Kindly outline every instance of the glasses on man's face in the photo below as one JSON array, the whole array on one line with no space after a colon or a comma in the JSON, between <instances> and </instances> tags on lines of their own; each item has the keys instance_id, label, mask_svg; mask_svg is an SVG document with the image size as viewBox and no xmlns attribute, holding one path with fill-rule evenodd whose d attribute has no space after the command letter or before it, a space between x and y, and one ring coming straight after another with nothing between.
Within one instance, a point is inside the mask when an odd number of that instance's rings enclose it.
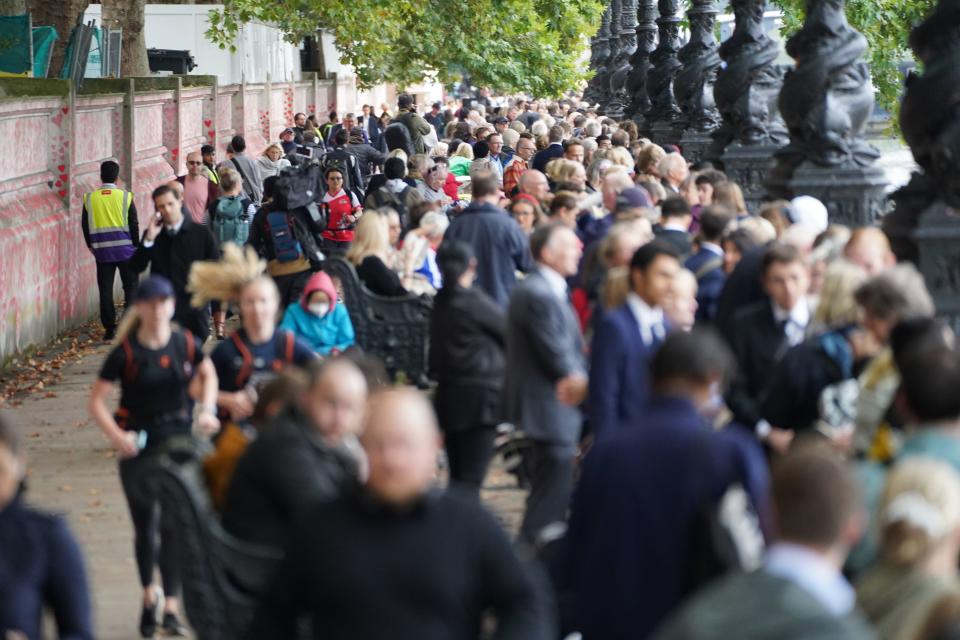
<instances>
[{"instance_id":1,"label":"glasses on man's face","mask_svg":"<svg viewBox=\"0 0 960 640\"><path fill-rule=\"evenodd\" d=\"M198 166L203 164L202 161L187 161L187 165L194 166Z\"/></svg>"},{"instance_id":2,"label":"glasses on man's face","mask_svg":"<svg viewBox=\"0 0 960 640\"><path fill-rule=\"evenodd\" d=\"M343 178L339 176L330 176L329 178L328 176L328 181L338 182L342 182Z\"/></svg>"}]
</instances>

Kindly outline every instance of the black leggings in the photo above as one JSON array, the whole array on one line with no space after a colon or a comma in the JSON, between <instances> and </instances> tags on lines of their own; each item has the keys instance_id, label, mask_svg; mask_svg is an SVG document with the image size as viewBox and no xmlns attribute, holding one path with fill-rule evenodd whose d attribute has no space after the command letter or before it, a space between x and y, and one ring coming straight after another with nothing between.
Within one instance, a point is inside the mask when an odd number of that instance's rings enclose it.
<instances>
[{"instance_id":1,"label":"black leggings","mask_svg":"<svg viewBox=\"0 0 960 640\"><path fill-rule=\"evenodd\" d=\"M134 528L134 548L141 584L145 589L153 582L154 570L158 563L164 594L168 597L174 597L179 594L181 583L179 560L176 548L176 530L171 518L162 513L157 496L150 491L144 477L153 464L148 453L133 458L119 461L120 479L127 501Z\"/></svg>"}]
</instances>

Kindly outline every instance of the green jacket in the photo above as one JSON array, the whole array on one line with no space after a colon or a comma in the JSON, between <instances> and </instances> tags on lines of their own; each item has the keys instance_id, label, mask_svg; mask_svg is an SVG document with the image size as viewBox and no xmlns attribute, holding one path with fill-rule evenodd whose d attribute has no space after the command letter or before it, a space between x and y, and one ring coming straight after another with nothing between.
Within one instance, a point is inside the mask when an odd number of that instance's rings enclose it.
<instances>
[{"instance_id":1,"label":"green jacket","mask_svg":"<svg viewBox=\"0 0 960 640\"><path fill-rule=\"evenodd\" d=\"M833 640L870 640L877 637L858 613L840 617L834 615L827 610L809 593L793 583L762 570L736 574L720 579L697 594L669 619L653 637L657 640Z\"/></svg>"},{"instance_id":2,"label":"green jacket","mask_svg":"<svg viewBox=\"0 0 960 640\"><path fill-rule=\"evenodd\" d=\"M424 136L428 135L433 129L422 117L411 111L401 110L394 120L403 123L409 130L415 153L420 154L426 153L426 149L424 141Z\"/></svg>"}]
</instances>

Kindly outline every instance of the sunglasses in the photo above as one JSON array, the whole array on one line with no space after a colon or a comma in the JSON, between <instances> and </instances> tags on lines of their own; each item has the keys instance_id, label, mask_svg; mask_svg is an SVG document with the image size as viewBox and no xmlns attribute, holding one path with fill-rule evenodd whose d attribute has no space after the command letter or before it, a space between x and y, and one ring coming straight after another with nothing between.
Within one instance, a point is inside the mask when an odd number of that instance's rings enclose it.
<instances>
[{"instance_id":1,"label":"sunglasses","mask_svg":"<svg viewBox=\"0 0 960 640\"><path fill-rule=\"evenodd\" d=\"M330 181L343 181L343 178L338 176L331 176L327 178Z\"/></svg>"}]
</instances>

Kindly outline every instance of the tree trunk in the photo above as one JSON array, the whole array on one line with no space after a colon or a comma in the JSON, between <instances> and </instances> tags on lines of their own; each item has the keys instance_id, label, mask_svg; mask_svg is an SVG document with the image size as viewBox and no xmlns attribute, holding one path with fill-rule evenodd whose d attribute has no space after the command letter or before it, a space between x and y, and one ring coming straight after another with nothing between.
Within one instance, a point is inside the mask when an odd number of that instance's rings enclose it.
<instances>
[{"instance_id":1,"label":"tree trunk","mask_svg":"<svg viewBox=\"0 0 960 640\"><path fill-rule=\"evenodd\" d=\"M146 0L103 0L103 22L105 27L122 29L121 64L121 75L125 77L146 76L150 74L144 34Z\"/></svg>"},{"instance_id":2,"label":"tree trunk","mask_svg":"<svg viewBox=\"0 0 960 640\"><path fill-rule=\"evenodd\" d=\"M21 15L27 13L26 0L0 0L0 16L12 16Z\"/></svg>"},{"instance_id":3,"label":"tree trunk","mask_svg":"<svg viewBox=\"0 0 960 640\"><path fill-rule=\"evenodd\" d=\"M33 26L52 26L56 29L58 37L53 49L48 77L58 77L64 62L67 47L73 28L86 9L89 4L89 0L28 0L27 5L32 16Z\"/></svg>"}]
</instances>

